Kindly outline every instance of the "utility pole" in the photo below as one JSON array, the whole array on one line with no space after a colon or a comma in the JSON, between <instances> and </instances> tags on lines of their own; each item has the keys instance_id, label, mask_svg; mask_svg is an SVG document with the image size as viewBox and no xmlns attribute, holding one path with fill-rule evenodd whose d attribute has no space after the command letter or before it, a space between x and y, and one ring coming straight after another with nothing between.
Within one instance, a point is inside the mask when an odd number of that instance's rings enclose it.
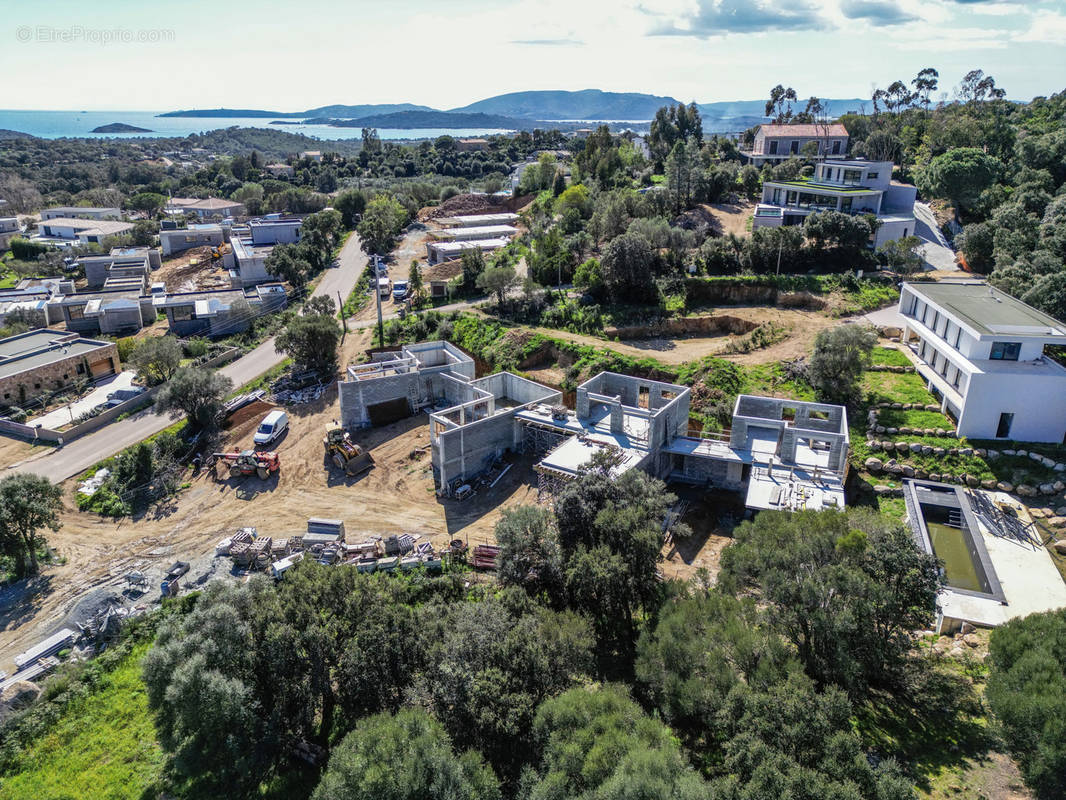
<instances>
[{"instance_id":1,"label":"utility pole","mask_svg":"<svg viewBox=\"0 0 1066 800\"><path fill-rule=\"evenodd\" d=\"M780 271L781 259L782 255L783 241L783 230L780 228L778 228L779 248L778 256L777 258L776 273L779 277Z\"/></svg>"},{"instance_id":2,"label":"utility pole","mask_svg":"<svg viewBox=\"0 0 1066 800\"><path fill-rule=\"evenodd\" d=\"M380 257L377 254L373 255L374 269L373 289L376 299L378 323L379 343L379 347L384 347L383 321L381 304L379 268Z\"/></svg>"},{"instance_id":3,"label":"utility pole","mask_svg":"<svg viewBox=\"0 0 1066 800\"><path fill-rule=\"evenodd\" d=\"M346 338L347 328L347 324L344 315L344 307L343 300L339 291L337 293L339 310L342 326L342 341Z\"/></svg>"}]
</instances>

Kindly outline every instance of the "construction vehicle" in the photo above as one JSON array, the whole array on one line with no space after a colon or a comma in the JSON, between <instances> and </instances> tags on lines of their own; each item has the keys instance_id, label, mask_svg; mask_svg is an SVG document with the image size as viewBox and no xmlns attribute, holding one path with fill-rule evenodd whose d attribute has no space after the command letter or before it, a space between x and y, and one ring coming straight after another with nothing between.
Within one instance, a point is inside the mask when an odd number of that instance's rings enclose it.
<instances>
[{"instance_id":1,"label":"construction vehicle","mask_svg":"<svg viewBox=\"0 0 1066 800\"><path fill-rule=\"evenodd\" d=\"M280 458L275 451L235 450L230 452L212 453L209 465L213 467L218 461L225 461L228 465L228 477L239 477L257 474L260 479L265 480L273 473L279 472L280 466Z\"/></svg>"},{"instance_id":2,"label":"construction vehicle","mask_svg":"<svg viewBox=\"0 0 1066 800\"><path fill-rule=\"evenodd\" d=\"M356 475L363 471L371 469L374 465L373 459L368 452L352 441L348 432L335 421L326 425L326 434L323 440L326 455L338 468L342 469L349 475Z\"/></svg>"}]
</instances>

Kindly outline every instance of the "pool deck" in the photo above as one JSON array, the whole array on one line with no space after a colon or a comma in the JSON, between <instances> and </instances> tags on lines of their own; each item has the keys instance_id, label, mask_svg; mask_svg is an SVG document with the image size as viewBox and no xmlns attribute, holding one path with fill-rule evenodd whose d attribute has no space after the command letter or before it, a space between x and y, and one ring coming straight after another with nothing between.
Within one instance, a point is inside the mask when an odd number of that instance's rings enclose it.
<instances>
[{"instance_id":1,"label":"pool deck","mask_svg":"<svg viewBox=\"0 0 1066 800\"><path fill-rule=\"evenodd\" d=\"M1006 603L1001 603L993 599L966 594L945 588L938 599L944 618L963 621L984 627L995 627L1015 618L1035 613L1066 607L1066 585L1046 548L1009 538L992 535L979 520L978 526L984 544L999 580ZM1024 522L1031 521L1027 512L1019 502L1002 492L987 492L993 502L1013 505Z\"/></svg>"}]
</instances>

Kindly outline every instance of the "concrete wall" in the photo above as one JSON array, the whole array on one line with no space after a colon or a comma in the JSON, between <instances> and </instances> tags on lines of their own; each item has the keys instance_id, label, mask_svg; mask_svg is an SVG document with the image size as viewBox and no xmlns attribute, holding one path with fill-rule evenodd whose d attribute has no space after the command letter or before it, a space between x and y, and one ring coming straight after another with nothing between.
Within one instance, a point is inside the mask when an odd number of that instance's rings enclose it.
<instances>
[{"instance_id":1,"label":"concrete wall","mask_svg":"<svg viewBox=\"0 0 1066 800\"><path fill-rule=\"evenodd\" d=\"M224 235L221 228L210 230L190 229L164 230L159 233L162 252L163 256L168 256L194 247L211 246L217 246L223 243Z\"/></svg>"},{"instance_id":2,"label":"concrete wall","mask_svg":"<svg viewBox=\"0 0 1066 800\"><path fill-rule=\"evenodd\" d=\"M1001 413L1014 413L1009 435L1010 440L1030 442L1066 443L1066 374L1045 374L1041 375L976 373L972 376L958 423L958 434L967 438L990 439L995 438Z\"/></svg>"}]
</instances>

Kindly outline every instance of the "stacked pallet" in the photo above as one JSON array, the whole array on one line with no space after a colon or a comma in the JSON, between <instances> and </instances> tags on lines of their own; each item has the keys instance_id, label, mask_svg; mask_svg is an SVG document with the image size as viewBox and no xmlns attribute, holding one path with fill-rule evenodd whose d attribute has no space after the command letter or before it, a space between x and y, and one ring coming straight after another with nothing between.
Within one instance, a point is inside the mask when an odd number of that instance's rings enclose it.
<instances>
[{"instance_id":1,"label":"stacked pallet","mask_svg":"<svg viewBox=\"0 0 1066 800\"><path fill-rule=\"evenodd\" d=\"M271 555L277 557L283 557L289 553L288 544L288 539L284 538L272 539L271 550Z\"/></svg>"},{"instance_id":2,"label":"stacked pallet","mask_svg":"<svg viewBox=\"0 0 1066 800\"><path fill-rule=\"evenodd\" d=\"M334 541L343 541L345 537L345 528L344 523L341 519L318 518L308 518L307 525L307 534L317 536L332 536Z\"/></svg>"},{"instance_id":3,"label":"stacked pallet","mask_svg":"<svg viewBox=\"0 0 1066 800\"><path fill-rule=\"evenodd\" d=\"M251 547L250 543L240 542L238 543L232 543L229 549L229 555L237 566L247 567L251 560Z\"/></svg>"},{"instance_id":4,"label":"stacked pallet","mask_svg":"<svg viewBox=\"0 0 1066 800\"><path fill-rule=\"evenodd\" d=\"M499 553L499 547L492 545L476 545L473 551L473 566L478 569L496 570Z\"/></svg>"}]
</instances>

